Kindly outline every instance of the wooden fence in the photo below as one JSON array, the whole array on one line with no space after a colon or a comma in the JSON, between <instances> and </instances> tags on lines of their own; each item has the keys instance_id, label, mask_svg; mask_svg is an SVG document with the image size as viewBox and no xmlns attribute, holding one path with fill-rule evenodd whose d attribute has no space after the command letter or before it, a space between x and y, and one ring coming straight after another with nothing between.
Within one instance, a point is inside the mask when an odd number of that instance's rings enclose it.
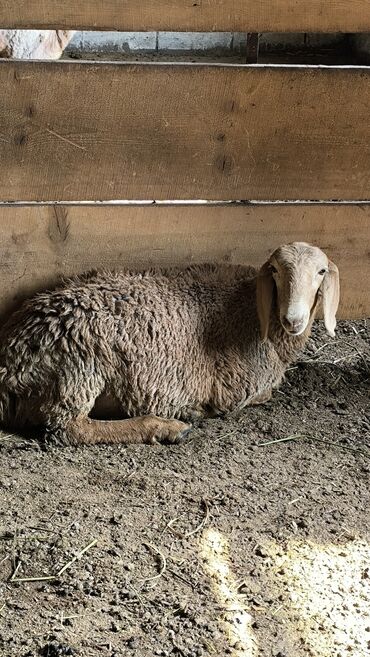
<instances>
[{"instance_id":1,"label":"wooden fence","mask_svg":"<svg viewBox=\"0 0 370 657\"><path fill-rule=\"evenodd\" d=\"M7 28L112 30L131 31L201 31L264 32L363 32L370 31L370 12L368 0L124 0L85 0L81 3L74 0L32 0L2 0L0 8L0 26Z\"/></svg>"},{"instance_id":2,"label":"wooden fence","mask_svg":"<svg viewBox=\"0 0 370 657\"><path fill-rule=\"evenodd\" d=\"M342 277L341 317L361 318L370 315L370 195L370 67L261 66L4 61L0 65L0 263L2 278L0 312L8 311L20 298L57 281L58 277L97 266L111 267L180 264L210 260L261 264L272 249L284 241L303 240L319 244L339 265ZM287 0L194 2L155 0L118 2L32 2L8 0L0 6L0 28L67 28L141 30L355 31L370 30L370 4L366 1L307 1ZM296 202L288 204L156 205L77 205L81 202L132 200L275 201Z\"/></svg>"}]
</instances>

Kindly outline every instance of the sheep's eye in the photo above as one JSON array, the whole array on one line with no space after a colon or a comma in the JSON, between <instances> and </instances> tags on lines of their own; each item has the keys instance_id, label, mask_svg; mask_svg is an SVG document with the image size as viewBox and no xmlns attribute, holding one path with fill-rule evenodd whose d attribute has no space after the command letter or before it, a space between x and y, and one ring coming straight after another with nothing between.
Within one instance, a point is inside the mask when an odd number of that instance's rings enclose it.
<instances>
[{"instance_id":1,"label":"sheep's eye","mask_svg":"<svg viewBox=\"0 0 370 657\"><path fill-rule=\"evenodd\" d=\"M323 269L319 271L318 274L322 276L326 273L327 270L325 269Z\"/></svg>"},{"instance_id":2,"label":"sheep's eye","mask_svg":"<svg viewBox=\"0 0 370 657\"><path fill-rule=\"evenodd\" d=\"M270 265L270 270L272 274L277 273L277 271L276 267L275 267L272 265Z\"/></svg>"}]
</instances>

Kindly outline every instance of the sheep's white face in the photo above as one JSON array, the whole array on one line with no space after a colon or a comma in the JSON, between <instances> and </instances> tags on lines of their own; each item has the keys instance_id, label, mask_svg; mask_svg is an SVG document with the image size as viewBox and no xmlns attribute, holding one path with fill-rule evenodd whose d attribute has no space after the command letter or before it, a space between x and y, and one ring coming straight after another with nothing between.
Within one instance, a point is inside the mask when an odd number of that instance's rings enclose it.
<instances>
[{"instance_id":1,"label":"sheep's white face","mask_svg":"<svg viewBox=\"0 0 370 657\"><path fill-rule=\"evenodd\" d=\"M290 335L297 336L303 333L308 325L313 307L315 303L318 291L325 277L329 272L329 259L319 248L302 243L294 243L278 248L272 255L269 262L269 268L276 286L280 321L285 331Z\"/></svg>"},{"instance_id":2,"label":"sheep's white face","mask_svg":"<svg viewBox=\"0 0 370 657\"><path fill-rule=\"evenodd\" d=\"M325 326L330 336L334 337L336 324L336 314L339 302L340 292L339 274L337 266L318 248L302 242L295 242L290 244L279 247L261 268L257 277L256 291L258 318L259 316L261 340L265 342L269 336L270 320L274 299L281 324L286 332L292 336L299 336L305 331L314 313L319 287L322 300Z\"/></svg>"}]
</instances>

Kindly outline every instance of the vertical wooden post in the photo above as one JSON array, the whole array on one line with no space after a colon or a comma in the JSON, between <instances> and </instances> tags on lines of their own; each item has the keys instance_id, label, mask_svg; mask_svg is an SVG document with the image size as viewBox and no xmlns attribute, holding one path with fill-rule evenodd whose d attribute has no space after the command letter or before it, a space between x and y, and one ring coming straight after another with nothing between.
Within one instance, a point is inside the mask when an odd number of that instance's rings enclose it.
<instances>
[{"instance_id":1,"label":"vertical wooden post","mask_svg":"<svg viewBox=\"0 0 370 657\"><path fill-rule=\"evenodd\" d=\"M260 37L259 33L247 33L246 54L246 64L253 64L258 63L259 47L259 37Z\"/></svg>"}]
</instances>

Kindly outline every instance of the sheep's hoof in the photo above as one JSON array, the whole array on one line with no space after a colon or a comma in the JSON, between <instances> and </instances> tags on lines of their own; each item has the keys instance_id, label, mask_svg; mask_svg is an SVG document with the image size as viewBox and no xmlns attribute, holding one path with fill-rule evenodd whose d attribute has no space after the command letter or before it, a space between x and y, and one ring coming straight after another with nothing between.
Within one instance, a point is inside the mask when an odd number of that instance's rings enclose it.
<instances>
[{"instance_id":1,"label":"sheep's hoof","mask_svg":"<svg viewBox=\"0 0 370 657\"><path fill-rule=\"evenodd\" d=\"M182 431L178 433L174 441L175 444L182 444L188 442L189 436L192 431L192 425L187 425L189 426Z\"/></svg>"},{"instance_id":2,"label":"sheep's hoof","mask_svg":"<svg viewBox=\"0 0 370 657\"><path fill-rule=\"evenodd\" d=\"M170 420L152 417L151 419L152 438L151 442L154 442L166 444L180 444L186 441L187 438L192 429L192 426L178 420Z\"/></svg>"}]
</instances>

